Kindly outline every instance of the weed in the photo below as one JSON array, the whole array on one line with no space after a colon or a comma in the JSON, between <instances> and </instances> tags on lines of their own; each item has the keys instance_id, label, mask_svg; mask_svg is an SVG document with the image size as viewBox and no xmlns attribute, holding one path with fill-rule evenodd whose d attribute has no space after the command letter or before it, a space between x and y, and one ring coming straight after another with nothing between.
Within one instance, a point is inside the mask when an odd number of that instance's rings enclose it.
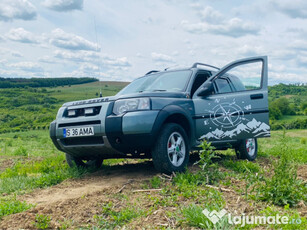
<instances>
[{"instance_id":1,"label":"weed","mask_svg":"<svg viewBox=\"0 0 307 230\"><path fill-rule=\"evenodd\" d=\"M229 223L228 225L227 217L225 216L214 225L202 212L203 208L197 205L193 204L189 205L189 206L182 208L182 213L184 217L184 222L191 226L203 229L231 229L231 225ZM220 210L216 207L212 206L213 207L206 207L209 211L210 212L214 210Z\"/></svg>"},{"instance_id":2,"label":"weed","mask_svg":"<svg viewBox=\"0 0 307 230\"><path fill-rule=\"evenodd\" d=\"M275 209L277 208L273 206L269 206L265 208L266 209L260 211L260 214L266 216L266 217L273 216L277 216L284 217L284 216L288 219L288 223L286 224L279 223L271 224L266 225L267 228L274 229L294 229L292 230L301 229L307 229L307 221L306 217L301 217L298 212L289 209L289 205L285 205L283 210ZM261 225L259 225L258 223L258 225L253 225L249 227L255 228Z\"/></svg>"},{"instance_id":3,"label":"weed","mask_svg":"<svg viewBox=\"0 0 307 230\"><path fill-rule=\"evenodd\" d=\"M218 157L214 151L216 147L211 146L211 143L209 143L205 140L198 146L202 148L199 153L200 158L199 162L194 163L199 165L206 178L206 183L209 184L213 184L220 180L223 176L218 169L218 165L217 163L213 163L213 158L217 158Z\"/></svg>"},{"instance_id":4,"label":"weed","mask_svg":"<svg viewBox=\"0 0 307 230\"><path fill-rule=\"evenodd\" d=\"M87 169L75 168L69 168L66 163L63 162L62 156L56 156L52 157L48 157L42 161L37 161L32 163L28 162L24 164L18 163L11 168L8 168L0 174L0 193L10 193L42 187L45 187L57 184L68 178L76 178L82 175L87 172Z\"/></svg>"},{"instance_id":5,"label":"weed","mask_svg":"<svg viewBox=\"0 0 307 230\"><path fill-rule=\"evenodd\" d=\"M16 199L16 197L12 197L14 198L0 198L0 220L3 216L10 215L16 213L22 212L29 209L34 206L25 203L27 202L22 202Z\"/></svg>"},{"instance_id":6,"label":"weed","mask_svg":"<svg viewBox=\"0 0 307 230\"><path fill-rule=\"evenodd\" d=\"M35 222L33 223L34 227L35 227L39 229L46 229L50 228L51 217L44 215L37 214L35 217Z\"/></svg>"},{"instance_id":7,"label":"weed","mask_svg":"<svg viewBox=\"0 0 307 230\"><path fill-rule=\"evenodd\" d=\"M95 215L94 218L99 226L100 227L108 229L112 229L116 227L121 226L129 222L134 218L135 218L139 216L144 212L141 210L136 210L135 208L127 207L120 209L122 210L116 211L114 209L113 204L114 203L110 202L102 207L102 215L98 216L99 215Z\"/></svg>"},{"instance_id":8,"label":"weed","mask_svg":"<svg viewBox=\"0 0 307 230\"><path fill-rule=\"evenodd\" d=\"M152 177L150 181L151 187L155 189L160 187L161 183L161 180L158 176L154 176L153 179Z\"/></svg>"},{"instance_id":9,"label":"weed","mask_svg":"<svg viewBox=\"0 0 307 230\"><path fill-rule=\"evenodd\" d=\"M223 166L227 168L231 169L236 172L241 173L247 173L245 172L253 173L257 173L260 171L260 167L259 164L245 160L234 161L232 160L228 160L223 162Z\"/></svg>"},{"instance_id":10,"label":"weed","mask_svg":"<svg viewBox=\"0 0 307 230\"><path fill-rule=\"evenodd\" d=\"M301 138L300 141L301 144L305 145L307 142L307 138Z\"/></svg>"},{"instance_id":11,"label":"weed","mask_svg":"<svg viewBox=\"0 0 307 230\"><path fill-rule=\"evenodd\" d=\"M27 150L22 146L20 146L14 153L14 155L19 156L28 156Z\"/></svg>"},{"instance_id":12,"label":"weed","mask_svg":"<svg viewBox=\"0 0 307 230\"><path fill-rule=\"evenodd\" d=\"M287 139L285 133L284 134L280 141L280 157L277 161L273 163L274 169L274 175L270 178L265 178L265 183L258 183L255 187L258 193L256 197L261 200L270 201L274 204L283 206L289 204L291 207L296 205L299 201L307 199L305 195L307 192L307 187L305 182L304 184L301 180L297 179L297 169L296 164L292 161L292 157L289 153L289 148L287 144Z\"/></svg>"}]
</instances>

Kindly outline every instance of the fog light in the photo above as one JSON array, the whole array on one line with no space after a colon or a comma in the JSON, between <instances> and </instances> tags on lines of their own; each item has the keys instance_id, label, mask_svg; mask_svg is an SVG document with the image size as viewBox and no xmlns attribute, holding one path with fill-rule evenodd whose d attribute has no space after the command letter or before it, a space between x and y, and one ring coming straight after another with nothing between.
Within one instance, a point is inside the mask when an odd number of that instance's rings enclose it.
<instances>
[{"instance_id":1,"label":"fog light","mask_svg":"<svg viewBox=\"0 0 307 230\"><path fill-rule=\"evenodd\" d=\"M92 108L85 108L84 113L85 115L89 115L94 113L94 109Z\"/></svg>"},{"instance_id":2,"label":"fog light","mask_svg":"<svg viewBox=\"0 0 307 230\"><path fill-rule=\"evenodd\" d=\"M75 116L76 114L76 110L68 110L68 116L70 117L71 116Z\"/></svg>"}]
</instances>

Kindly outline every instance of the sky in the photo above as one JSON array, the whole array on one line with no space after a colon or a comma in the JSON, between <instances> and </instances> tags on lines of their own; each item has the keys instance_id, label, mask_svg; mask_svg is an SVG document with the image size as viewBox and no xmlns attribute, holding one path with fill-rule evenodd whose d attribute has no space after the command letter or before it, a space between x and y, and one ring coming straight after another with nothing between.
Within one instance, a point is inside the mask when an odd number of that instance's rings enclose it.
<instances>
[{"instance_id":1,"label":"sky","mask_svg":"<svg viewBox=\"0 0 307 230\"><path fill-rule=\"evenodd\" d=\"M169 67L174 68L189 67L196 62L200 62L222 67L230 62L241 58L266 55L269 61L269 84L307 82L307 0L258 0L250 1L244 0L124 0L0 0L0 77L37 77L41 78L52 77L95 77L101 80L118 81L130 81L143 75L150 70L163 70Z\"/></svg>"}]
</instances>

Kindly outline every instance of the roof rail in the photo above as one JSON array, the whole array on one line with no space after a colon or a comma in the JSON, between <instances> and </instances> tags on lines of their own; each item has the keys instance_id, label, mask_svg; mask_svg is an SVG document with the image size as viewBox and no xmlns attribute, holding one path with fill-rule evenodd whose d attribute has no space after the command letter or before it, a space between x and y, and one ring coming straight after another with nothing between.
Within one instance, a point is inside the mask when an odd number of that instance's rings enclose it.
<instances>
[{"instance_id":1,"label":"roof rail","mask_svg":"<svg viewBox=\"0 0 307 230\"><path fill-rule=\"evenodd\" d=\"M144 75L147 75L158 72L161 72L157 70L153 70L148 72Z\"/></svg>"},{"instance_id":2,"label":"roof rail","mask_svg":"<svg viewBox=\"0 0 307 230\"><path fill-rule=\"evenodd\" d=\"M219 70L221 69L219 68L208 64L200 63L194 63L192 67L190 68L197 68L198 65L201 65L213 68Z\"/></svg>"}]
</instances>

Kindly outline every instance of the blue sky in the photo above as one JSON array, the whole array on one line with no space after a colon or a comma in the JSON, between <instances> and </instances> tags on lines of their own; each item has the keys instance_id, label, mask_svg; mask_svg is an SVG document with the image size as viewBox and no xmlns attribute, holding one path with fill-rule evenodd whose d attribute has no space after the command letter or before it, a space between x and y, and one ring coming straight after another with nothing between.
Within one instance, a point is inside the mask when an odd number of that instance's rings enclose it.
<instances>
[{"instance_id":1,"label":"blue sky","mask_svg":"<svg viewBox=\"0 0 307 230\"><path fill-rule=\"evenodd\" d=\"M204 0L200 1L194 0L128 0L124 1L116 0L109 1L87 0L0 0L0 77L97 77L103 80L117 80L130 81L153 69L161 70L168 67L185 67L190 66L195 62L203 62L221 67L229 62L241 58L266 54L269 58L269 84L275 84L281 82L288 83L307 82L307 1L301 0L262 0L248 1Z\"/></svg>"}]
</instances>

